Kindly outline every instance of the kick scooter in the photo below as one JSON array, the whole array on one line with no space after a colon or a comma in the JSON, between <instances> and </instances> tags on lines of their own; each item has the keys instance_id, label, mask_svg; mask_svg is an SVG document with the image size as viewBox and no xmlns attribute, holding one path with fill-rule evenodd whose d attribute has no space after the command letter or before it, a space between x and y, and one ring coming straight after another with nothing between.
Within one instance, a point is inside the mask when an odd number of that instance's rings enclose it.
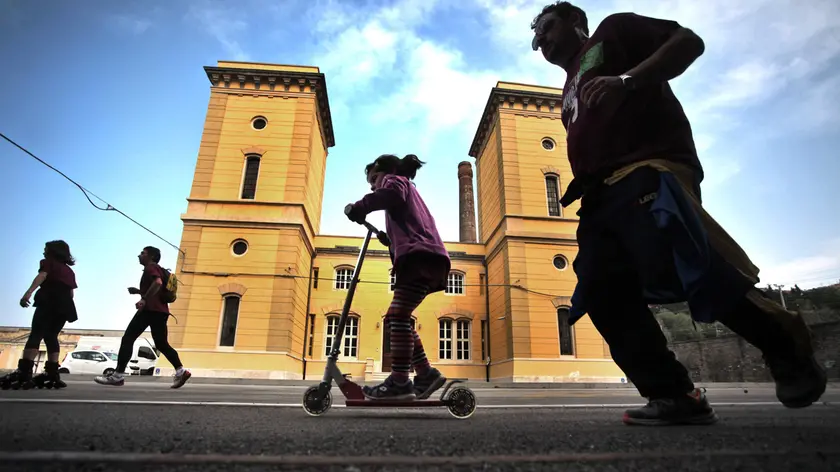
<instances>
[{"instance_id":1,"label":"kick scooter","mask_svg":"<svg viewBox=\"0 0 840 472\"><path fill-rule=\"evenodd\" d=\"M439 399L387 400L371 400L366 398L361 387L347 378L347 374L342 374L337 364L341 343L353 298L359 279L365 255L372 235L376 234L378 240L385 246L390 246L390 241L386 233L380 231L368 222L362 223L368 230L360 251L343 308L330 353L328 357L323 379L319 385L310 387L305 391L303 399L303 408L310 416L321 416L329 410L332 404L331 386L334 380L345 398L345 407L380 407L403 408L430 407L446 407L451 415L459 419L468 419L476 410L476 397L470 389L464 386L452 386L458 383L462 383L467 379L449 379L445 385ZM351 205L345 207L345 214L349 213Z\"/></svg>"}]
</instances>

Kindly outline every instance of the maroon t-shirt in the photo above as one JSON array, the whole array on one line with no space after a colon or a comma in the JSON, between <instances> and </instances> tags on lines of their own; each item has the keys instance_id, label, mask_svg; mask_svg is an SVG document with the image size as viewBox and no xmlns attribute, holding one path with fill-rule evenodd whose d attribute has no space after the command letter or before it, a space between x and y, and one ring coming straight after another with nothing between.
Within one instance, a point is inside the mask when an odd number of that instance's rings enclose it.
<instances>
[{"instance_id":1,"label":"maroon t-shirt","mask_svg":"<svg viewBox=\"0 0 840 472\"><path fill-rule=\"evenodd\" d=\"M53 259L41 259L39 266L39 272L47 272L47 277L44 283L48 285L55 284L61 284L71 289L76 289L77 287L74 271L67 265Z\"/></svg>"},{"instance_id":2,"label":"maroon t-shirt","mask_svg":"<svg viewBox=\"0 0 840 472\"><path fill-rule=\"evenodd\" d=\"M582 48L569 70L564 89L562 120L567 130L568 155L574 176L583 179L635 162L648 159L666 159L690 165L697 169L702 180L702 169L697 154L689 121L668 83L638 88L628 92L624 101L616 107L605 106L604 102L589 109L580 101L580 91L589 80L599 76L618 76L628 71L652 55L680 25L673 21L650 18L630 13L620 13L606 17Z\"/></svg>"},{"instance_id":3,"label":"maroon t-shirt","mask_svg":"<svg viewBox=\"0 0 840 472\"><path fill-rule=\"evenodd\" d=\"M141 280L139 288L141 295L145 295L151 286L155 279L162 279L162 272L160 268L157 264L151 264L145 267ZM170 314L168 306L162 299L161 294L163 287L161 287L156 295L147 299L144 309L145 311L149 311Z\"/></svg>"}]
</instances>

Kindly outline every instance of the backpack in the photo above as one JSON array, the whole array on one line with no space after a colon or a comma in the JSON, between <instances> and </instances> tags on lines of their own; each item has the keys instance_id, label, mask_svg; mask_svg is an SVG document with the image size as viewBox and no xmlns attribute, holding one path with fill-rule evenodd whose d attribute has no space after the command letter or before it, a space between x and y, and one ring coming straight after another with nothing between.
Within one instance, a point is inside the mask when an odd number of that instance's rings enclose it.
<instances>
[{"instance_id":1,"label":"backpack","mask_svg":"<svg viewBox=\"0 0 840 472\"><path fill-rule=\"evenodd\" d=\"M162 277L161 299L167 304L175 302L177 298L178 278L168 270L160 266Z\"/></svg>"}]
</instances>

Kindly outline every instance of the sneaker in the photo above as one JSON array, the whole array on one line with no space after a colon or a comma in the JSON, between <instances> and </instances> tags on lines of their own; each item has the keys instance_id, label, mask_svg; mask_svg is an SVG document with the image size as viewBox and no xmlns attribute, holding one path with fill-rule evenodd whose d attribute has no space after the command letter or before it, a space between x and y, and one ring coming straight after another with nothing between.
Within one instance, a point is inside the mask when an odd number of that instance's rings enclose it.
<instances>
[{"instance_id":1,"label":"sneaker","mask_svg":"<svg viewBox=\"0 0 840 472\"><path fill-rule=\"evenodd\" d=\"M124 385L124 378L123 374L115 373L108 375L96 376L94 379L95 382L101 385L122 386Z\"/></svg>"},{"instance_id":2,"label":"sneaker","mask_svg":"<svg viewBox=\"0 0 840 472\"><path fill-rule=\"evenodd\" d=\"M825 371L816 360L813 355L803 359L787 359L770 356L764 356L765 362L770 370L776 384L776 395L780 402L788 408L804 408L819 400L825 391L827 383L827 376Z\"/></svg>"},{"instance_id":3,"label":"sneaker","mask_svg":"<svg viewBox=\"0 0 840 472\"><path fill-rule=\"evenodd\" d=\"M173 383L170 388L176 389L181 387L188 381L191 376L190 370L182 369L180 373L176 372L173 376Z\"/></svg>"},{"instance_id":4,"label":"sneaker","mask_svg":"<svg viewBox=\"0 0 840 472\"><path fill-rule=\"evenodd\" d=\"M364 387L363 390L365 397L371 400L409 400L414 399L415 395L413 385L410 379L403 384L397 384L390 375L382 384L372 387Z\"/></svg>"},{"instance_id":5,"label":"sneaker","mask_svg":"<svg viewBox=\"0 0 840 472\"><path fill-rule=\"evenodd\" d=\"M443 376L439 370L435 368L431 368L425 375L416 375L413 382L414 386L414 392L418 400L428 398L433 393L444 385L447 379Z\"/></svg>"},{"instance_id":6,"label":"sneaker","mask_svg":"<svg viewBox=\"0 0 840 472\"><path fill-rule=\"evenodd\" d=\"M660 398L650 400L648 404L640 408L626 411L623 418L624 424L633 425L660 426L665 425L708 425L718 422L718 417L710 405L705 395L705 390L696 389L686 395L675 398Z\"/></svg>"}]
</instances>

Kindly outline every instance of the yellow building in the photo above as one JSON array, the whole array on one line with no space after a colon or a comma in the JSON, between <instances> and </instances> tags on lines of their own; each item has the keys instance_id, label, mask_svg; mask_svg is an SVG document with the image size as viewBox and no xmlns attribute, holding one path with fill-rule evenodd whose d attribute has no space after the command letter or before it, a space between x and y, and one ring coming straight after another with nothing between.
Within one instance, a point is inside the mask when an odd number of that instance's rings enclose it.
<instances>
[{"instance_id":1,"label":"yellow building","mask_svg":"<svg viewBox=\"0 0 840 472\"><path fill-rule=\"evenodd\" d=\"M325 78L318 68L220 61L217 66L204 68L211 83L209 106L184 224L181 248L186 253L178 272L183 283L172 309L180 323L170 327L172 342L196 376L320 379L361 244L361 238L319 234L327 151L335 145ZM576 208L561 209L558 198L572 177L565 154L565 132L560 120L562 90L500 82L492 90L469 154L476 159L477 213L473 204L471 164L463 161L458 167L461 201L461 242L446 243L453 261L447 291L429 296L415 314L415 325L431 362L448 376L505 381L620 381L624 375L611 360L608 348L587 317L570 328L566 317L576 279L569 263L576 256ZM366 257L343 342L339 367L358 381L383 379L391 366L382 320L391 298L388 250L374 240Z\"/></svg>"}]
</instances>

